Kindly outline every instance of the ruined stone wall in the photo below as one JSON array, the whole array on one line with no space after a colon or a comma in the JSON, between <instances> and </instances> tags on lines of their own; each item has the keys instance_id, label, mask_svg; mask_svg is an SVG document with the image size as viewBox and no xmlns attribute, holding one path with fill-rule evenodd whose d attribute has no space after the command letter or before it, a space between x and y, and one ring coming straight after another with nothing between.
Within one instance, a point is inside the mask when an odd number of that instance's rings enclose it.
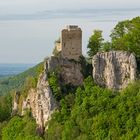
<instances>
[{"instance_id":1,"label":"ruined stone wall","mask_svg":"<svg viewBox=\"0 0 140 140\"><path fill-rule=\"evenodd\" d=\"M61 50L60 48L60 46L58 46L59 51L60 49L61 51L61 56L64 58L73 59L78 60L79 58L82 54L82 33L81 29L77 26L68 26L67 28L62 30L61 34Z\"/></svg>"}]
</instances>

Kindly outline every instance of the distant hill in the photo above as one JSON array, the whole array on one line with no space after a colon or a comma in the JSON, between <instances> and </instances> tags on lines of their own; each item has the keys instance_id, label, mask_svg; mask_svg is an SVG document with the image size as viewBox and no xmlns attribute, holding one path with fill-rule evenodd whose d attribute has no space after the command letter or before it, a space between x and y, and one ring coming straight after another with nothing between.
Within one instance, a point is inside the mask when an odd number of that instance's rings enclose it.
<instances>
[{"instance_id":1,"label":"distant hill","mask_svg":"<svg viewBox=\"0 0 140 140\"><path fill-rule=\"evenodd\" d=\"M31 76L36 78L36 76L37 78L40 72L41 69L42 71L43 66L43 62L42 62L33 67L29 69L22 73L15 76L12 76L0 77L0 95L4 95L8 93L12 90L19 90L23 88L24 84L25 81L28 76Z\"/></svg>"}]
</instances>

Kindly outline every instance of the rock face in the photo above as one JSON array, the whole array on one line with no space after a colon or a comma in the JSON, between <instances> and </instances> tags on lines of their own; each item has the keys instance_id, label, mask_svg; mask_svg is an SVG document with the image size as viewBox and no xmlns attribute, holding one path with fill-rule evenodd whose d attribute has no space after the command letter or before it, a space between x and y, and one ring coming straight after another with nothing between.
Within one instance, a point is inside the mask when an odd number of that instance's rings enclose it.
<instances>
[{"instance_id":1,"label":"rock face","mask_svg":"<svg viewBox=\"0 0 140 140\"><path fill-rule=\"evenodd\" d=\"M37 87L34 89L30 89L26 98L21 95L17 92L15 95L13 103L13 115L15 115L17 113L23 116L26 114L27 110L30 110L32 115L35 119L38 126L37 131L39 134L43 134L45 128L49 127L46 124L51 118L52 113L57 109L59 105L58 104L53 96L51 89L49 85L48 78L48 72L53 72L57 69L59 73L61 78L61 82L65 85L66 84L71 84L75 86L82 85L83 81L83 76L81 72L81 66L78 62L66 59L55 57L49 57L44 63L44 71L40 76L38 80Z\"/></svg>"},{"instance_id":2,"label":"rock face","mask_svg":"<svg viewBox=\"0 0 140 140\"><path fill-rule=\"evenodd\" d=\"M112 51L108 52L103 52L105 53L100 52L96 54L93 58L92 62L93 68L93 77L96 83L101 86L106 87L110 89L120 90L126 87L130 82L135 80L136 78L136 68L137 70L136 60L134 55L128 52L118 51Z\"/></svg>"},{"instance_id":3,"label":"rock face","mask_svg":"<svg viewBox=\"0 0 140 140\"><path fill-rule=\"evenodd\" d=\"M28 97L23 101L22 108L22 115L24 115L27 109L30 109L34 118L36 119L36 122L38 126L38 130L39 134L42 134L44 130L46 122L51 119L51 116L53 112L57 109L57 104L52 94L49 84L47 80L47 75L48 74L44 73L40 75L37 86L36 91L35 89L31 89L29 92Z\"/></svg>"},{"instance_id":4,"label":"rock face","mask_svg":"<svg viewBox=\"0 0 140 140\"><path fill-rule=\"evenodd\" d=\"M46 60L45 67L46 71L53 71L57 69L59 72L61 79L64 85L65 84L71 84L75 86L78 86L83 84L83 74L81 72L82 69L80 63L73 60L69 60L65 58L65 59L58 57L52 57L54 56L51 57Z\"/></svg>"},{"instance_id":5,"label":"rock face","mask_svg":"<svg viewBox=\"0 0 140 140\"><path fill-rule=\"evenodd\" d=\"M20 96L20 92L16 92L14 96L14 98L12 110L12 115L14 115L18 113L18 107Z\"/></svg>"}]
</instances>

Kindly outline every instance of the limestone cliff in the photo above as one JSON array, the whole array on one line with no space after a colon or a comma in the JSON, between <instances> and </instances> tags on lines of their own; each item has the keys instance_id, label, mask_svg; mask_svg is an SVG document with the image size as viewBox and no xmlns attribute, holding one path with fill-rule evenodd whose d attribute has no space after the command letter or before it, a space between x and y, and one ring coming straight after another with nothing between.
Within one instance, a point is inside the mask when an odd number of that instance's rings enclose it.
<instances>
[{"instance_id":1,"label":"limestone cliff","mask_svg":"<svg viewBox=\"0 0 140 140\"><path fill-rule=\"evenodd\" d=\"M135 56L132 54L128 52L118 51L111 51L109 52L103 52L105 53L100 52L96 54L93 58L92 62L93 68L93 76L94 80L98 85L112 89L119 90L126 87L130 82L135 80L136 78L136 68L137 68Z\"/></svg>"},{"instance_id":2,"label":"limestone cliff","mask_svg":"<svg viewBox=\"0 0 140 140\"><path fill-rule=\"evenodd\" d=\"M17 113L23 116L24 116L27 110L30 110L32 115L35 119L38 126L38 128L37 129L39 134L42 134L44 130L44 128L48 128L46 124L51 118L52 113L57 109L59 105L58 104L53 96L48 80L48 72L52 72L56 70L57 69L59 73L61 78L61 83L62 81L64 85L69 84L76 86L81 85L82 85L83 81L83 76L81 72L81 66L78 62L60 58L56 57L49 57L44 63L44 72L41 74L40 75L38 80L37 87L34 89L30 89L26 98L24 97L23 96L21 101L21 97L20 93L17 92L15 95L13 103L13 115Z\"/></svg>"},{"instance_id":3,"label":"limestone cliff","mask_svg":"<svg viewBox=\"0 0 140 140\"><path fill-rule=\"evenodd\" d=\"M12 111L12 115L14 115L18 113L19 107L18 108L20 97L20 92L16 92L14 96L13 104Z\"/></svg>"},{"instance_id":4,"label":"limestone cliff","mask_svg":"<svg viewBox=\"0 0 140 140\"><path fill-rule=\"evenodd\" d=\"M46 128L47 126L46 124L51 118L52 113L56 110L58 106L57 103L54 98L50 87L47 78L47 73L45 72L43 72L40 76L38 80L37 86L36 89L31 89L28 91L28 95L26 98L22 97L22 95L19 94L19 92L16 92L13 103L13 115L15 115L17 113L22 116L24 116L26 113L26 111L30 110L32 115L35 119L38 126L37 131L39 134L43 134L45 126ZM22 98L22 100L21 101L21 96Z\"/></svg>"},{"instance_id":5,"label":"limestone cliff","mask_svg":"<svg viewBox=\"0 0 140 140\"><path fill-rule=\"evenodd\" d=\"M42 74L41 74L38 81L37 88L35 89L31 89L27 97L23 102L22 109L22 114L23 116L26 111L26 109L30 109L33 117L36 119L36 122L38 126L38 131L41 135L43 132L47 121L51 119L51 116L53 112L57 109L57 104L52 94L52 92L50 88L49 84L47 80L47 75L48 74L44 73Z\"/></svg>"},{"instance_id":6,"label":"limestone cliff","mask_svg":"<svg viewBox=\"0 0 140 140\"><path fill-rule=\"evenodd\" d=\"M64 85L65 84L71 84L75 86L78 86L83 84L83 74L81 73L82 69L82 68L79 62L73 60L69 60L65 58L64 60L64 58L56 57L53 56L49 58L44 62L46 62L45 65L46 71L53 71L57 69L60 75L61 79Z\"/></svg>"}]
</instances>

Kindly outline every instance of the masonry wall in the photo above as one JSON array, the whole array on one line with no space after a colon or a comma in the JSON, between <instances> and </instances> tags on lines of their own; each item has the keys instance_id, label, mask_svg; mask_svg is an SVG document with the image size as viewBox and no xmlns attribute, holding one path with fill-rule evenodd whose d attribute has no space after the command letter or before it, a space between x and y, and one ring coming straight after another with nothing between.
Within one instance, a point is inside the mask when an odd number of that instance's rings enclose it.
<instances>
[{"instance_id":1,"label":"masonry wall","mask_svg":"<svg viewBox=\"0 0 140 140\"><path fill-rule=\"evenodd\" d=\"M61 33L61 48L62 46L61 54L63 58L73 59L78 60L79 58L82 54L82 32L80 28L76 27L74 28L70 29L72 28L63 29Z\"/></svg>"}]
</instances>

